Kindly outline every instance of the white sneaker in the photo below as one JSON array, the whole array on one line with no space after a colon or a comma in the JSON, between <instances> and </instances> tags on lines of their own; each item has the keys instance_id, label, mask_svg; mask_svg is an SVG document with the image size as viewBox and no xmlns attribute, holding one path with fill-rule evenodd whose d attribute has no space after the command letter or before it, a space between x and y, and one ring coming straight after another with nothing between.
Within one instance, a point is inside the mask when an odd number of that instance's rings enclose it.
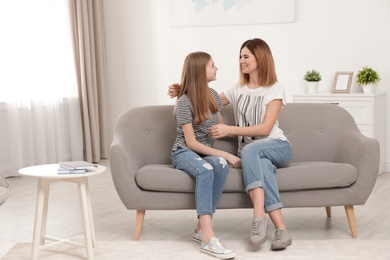
<instances>
[{"instance_id":1,"label":"white sneaker","mask_svg":"<svg viewBox=\"0 0 390 260\"><path fill-rule=\"evenodd\" d=\"M201 230L200 229L198 233L196 233L196 229L193 236L193 240L197 242L202 243L202 241L203 235Z\"/></svg>"},{"instance_id":2,"label":"white sneaker","mask_svg":"<svg viewBox=\"0 0 390 260\"><path fill-rule=\"evenodd\" d=\"M216 257L220 259L230 259L235 258L236 254L233 250L228 249L220 240L215 237L212 237L209 242L205 243L202 242L200 250L203 252L207 253Z\"/></svg>"}]
</instances>

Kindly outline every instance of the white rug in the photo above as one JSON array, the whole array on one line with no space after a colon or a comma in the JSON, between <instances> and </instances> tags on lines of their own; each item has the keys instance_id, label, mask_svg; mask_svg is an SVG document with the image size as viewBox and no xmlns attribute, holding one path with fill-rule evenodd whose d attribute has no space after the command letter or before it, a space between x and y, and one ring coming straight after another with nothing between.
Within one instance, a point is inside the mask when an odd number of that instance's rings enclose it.
<instances>
[{"instance_id":1,"label":"white rug","mask_svg":"<svg viewBox=\"0 0 390 260\"><path fill-rule=\"evenodd\" d=\"M342 240L338 239L336 240L294 240L292 245L285 250L275 252L270 250L271 241L268 241L259 248L252 248L246 241L223 241L226 245L237 252L236 259L265 259L269 260L280 259L309 260L316 259L322 259L326 260L333 259L341 260L342 259L366 260L379 259L390 259L390 240L358 240L350 239ZM172 260L209 259L217 259L199 251L199 244L193 241L99 241L94 249L94 260L120 260L124 259L147 260L156 259L161 260L168 259ZM86 251L82 248L76 247L69 245L64 244L39 251L39 259L63 260L86 259ZM31 249L31 244L21 243L13 246L8 253L4 256L3 260L19 260L30 259Z\"/></svg>"}]
</instances>

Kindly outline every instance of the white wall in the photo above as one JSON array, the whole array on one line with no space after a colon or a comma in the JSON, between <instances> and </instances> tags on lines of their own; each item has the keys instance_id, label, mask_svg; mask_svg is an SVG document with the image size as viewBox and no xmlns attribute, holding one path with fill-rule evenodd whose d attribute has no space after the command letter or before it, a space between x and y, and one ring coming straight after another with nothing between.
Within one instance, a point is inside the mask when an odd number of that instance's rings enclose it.
<instances>
[{"instance_id":1,"label":"white wall","mask_svg":"<svg viewBox=\"0 0 390 260\"><path fill-rule=\"evenodd\" d=\"M291 95L308 91L302 78L306 71L313 68L320 71L323 79L320 83L320 91L331 91L335 71L353 71L355 76L360 68L367 65L378 71L382 79L380 90L387 92L387 101L390 101L390 0L296 0L296 19L295 23L199 27L170 28L170 0L103 0L107 54L110 109L111 137L116 118L125 110L132 107L157 104L174 104L166 94L169 83L180 81L181 68L185 57L189 52L201 50L210 53L219 69L216 82L210 85L218 91L223 90L238 80L238 58L240 45L246 40L257 37L263 39L270 45L275 59L279 82L283 84L290 102ZM385 159L386 165L385 170L390 172L390 135L388 134L385 146L387 151ZM354 78L351 91L361 91ZM390 105L385 109L390 116ZM390 129L390 121L387 121L387 129Z\"/></svg>"}]
</instances>

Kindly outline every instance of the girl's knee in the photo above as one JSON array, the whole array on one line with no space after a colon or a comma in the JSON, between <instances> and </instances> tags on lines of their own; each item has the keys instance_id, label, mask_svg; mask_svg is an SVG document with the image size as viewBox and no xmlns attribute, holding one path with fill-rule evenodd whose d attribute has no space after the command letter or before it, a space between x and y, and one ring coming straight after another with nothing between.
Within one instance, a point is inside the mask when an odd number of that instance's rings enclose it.
<instances>
[{"instance_id":1,"label":"girl's knee","mask_svg":"<svg viewBox=\"0 0 390 260\"><path fill-rule=\"evenodd\" d=\"M224 168L227 167L228 163L225 158L219 157L219 163L223 169Z\"/></svg>"}]
</instances>

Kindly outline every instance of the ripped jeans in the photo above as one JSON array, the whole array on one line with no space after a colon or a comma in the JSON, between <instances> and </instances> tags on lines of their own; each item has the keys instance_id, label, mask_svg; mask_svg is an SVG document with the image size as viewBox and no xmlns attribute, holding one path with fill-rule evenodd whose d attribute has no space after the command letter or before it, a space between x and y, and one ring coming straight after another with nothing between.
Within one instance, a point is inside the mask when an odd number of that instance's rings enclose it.
<instances>
[{"instance_id":1,"label":"ripped jeans","mask_svg":"<svg viewBox=\"0 0 390 260\"><path fill-rule=\"evenodd\" d=\"M224 158L213 156L201 156L198 154L187 148L178 148L177 150L172 152L171 157L172 163L175 168L183 171L196 179L195 190L195 202L198 216L203 215L213 215L224 188L228 172L228 163Z\"/></svg>"}]
</instances>

